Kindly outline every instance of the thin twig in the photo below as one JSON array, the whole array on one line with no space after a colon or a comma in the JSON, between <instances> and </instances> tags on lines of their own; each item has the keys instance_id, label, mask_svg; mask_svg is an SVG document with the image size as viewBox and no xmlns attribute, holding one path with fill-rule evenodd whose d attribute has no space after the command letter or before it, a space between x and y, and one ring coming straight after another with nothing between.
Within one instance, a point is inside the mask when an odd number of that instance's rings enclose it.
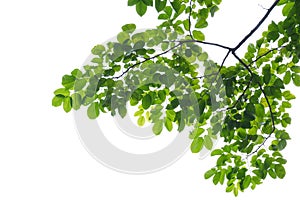
<instances>
[{"instance_id":1,"label":"thin twig","mask_svg":"<svg viewBox=\"0 0 300 200\"><path fill-rule=\"evenodd\" d=\"M189 32L190 36L194 41L194 38L192 34L191 28L192 24L191 22L192 8L192 0L190 0L189 5L190 3L190 10L188 18L189 28Z\"/></svg>"},{"instance_id":2,"label":"thin twig","mask_svg":"<svg viewBox=\"0 0 300 200\"><path fill-rule=\"evenodd\" d=\"M152 57L150 57L144 60L133 65L129 67L120 75L112 78L113 79L118 79L125 75L127 73L133 68L137 66L146 62L147 61L154 59L167 53L171 51L181 45L183 44L180 41L178 44L163 52Z\"/></svg>"}]
</instances>

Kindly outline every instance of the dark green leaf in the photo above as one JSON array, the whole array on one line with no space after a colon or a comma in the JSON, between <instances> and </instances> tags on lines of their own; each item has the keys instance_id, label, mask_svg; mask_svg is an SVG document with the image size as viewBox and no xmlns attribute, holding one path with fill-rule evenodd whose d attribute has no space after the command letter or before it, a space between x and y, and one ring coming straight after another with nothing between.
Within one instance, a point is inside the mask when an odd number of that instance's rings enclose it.
<instances>
[{"instance_id":1,"label":"dark green leaf","mask_svg":"<svg viewBox=\"0 0 300 200\"><path fill-rule=\"evenodd\" d=\"M279 177L277 178L283 179L285 177L286 173L285 168L281 165L275 165L275 169L276 175Z\"/></svg>"},{"instance_id":2,"label":"dark green leaf","mask_svg":"<svg viewBox=\"0 0 300 200\"><path fill-rule=\"evenodd\" d=\"M138 3L140 0L128 0L128 6L132 6Z\"/></svg>"},{"instance_id":3,"label":"dark green leaf","mask_svg":"<svg viewBox=\"0 0 300 200\"><path fill-rule=\"evenodd\" d=\"M163 11L166 6L167 0L155 0L155 7L157 11L158 12L162 11L162 9Z\"/></svg>"},{"instance_id":4,"label":"dark green leaf","mask_svg":"<svg viewBox=\"0 0 300 200\"><path fill-rule=\"evenodd\" d=\"M152 104L153 100L151 96L152 95L147 94L143 97L142 102L142 106L145 110L149 108Z\"/></svg>"},{"instance_id":5,"label":"dark green leaf","mask_svg":"<svg viewBox=\"0 0 300 200\"><path fill-rule=\"evenodd\" d=\"M136 5L136 12L141 16L143 16L147 11L147 5L144 4L143 1L139 1Z\"/></svg>"},{"instance_id":6,"label":"dark green leaf","mask_svg":"<svg viewBox=\"0 0 300 200\"><path fill-rule=\"evenodd\" d=\"M179 0L173 0L171 3L172 6L176 13L178 13L181 7L181 1Z\"/></svg>"}]
</instances>

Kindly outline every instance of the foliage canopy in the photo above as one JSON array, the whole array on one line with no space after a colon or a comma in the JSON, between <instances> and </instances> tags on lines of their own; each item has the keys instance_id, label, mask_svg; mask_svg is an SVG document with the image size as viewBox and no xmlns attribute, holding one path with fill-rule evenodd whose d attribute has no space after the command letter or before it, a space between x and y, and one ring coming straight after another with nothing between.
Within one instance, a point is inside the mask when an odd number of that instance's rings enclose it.
<instances>
[{"instance_id":1,"label":"foliage canopy","mask_svg":"<svg viewBox=\"0 0 300 200\"><path fill-rule=\"evenodd\" d=\"M156 10L161 24L155 29L137 32L135 24L127 24L122 27L122 31L118 34L115 42L110 42L105 45L97 45L91 50L94 57L89 65L84 66L84 70L76 69L62 78L62 88L55 90L52 105L56 107L62 106L65 112L78 109L82 106L87 106L87 116L93 120L103 113L109 112L113 115L118 114L123 117L127 114L126 103L137 108L135 114L138 126L142 126L146 123L153 123L153 133L159 135L165 127L169 132L176 128L181 131L187 126L195 127L190 134L192 152L197 153L205 148L209 150L213 150L213 142L218 136L224 140L224 146L211 152L211 156L217 156L216 164L204 174L205 179L212 178L213 184L226 184L226 192L233 192L235 196L249 188L253 189L268 177L283 179L286 173L284 166L287 161L280 152L285 148L290 137L285 128L292 122L287 110L292 106L290 101L296 98L286 87L289 83L300 87L300 68L299 64L300 54L300 1L292 0L277 0L267 9L265 15L250 32L233 47L206 41L202 30L208 26L208 18L214 16L223 0L128 0L128 6L134 6L138 15L143 16L152 6ZM277 22L272 21L261 37L254 44L250 43L244 56L240 57L237 52L257 30L275 8L281 6L284 20ZM208 59L208 54L200 47L210 45L227 50L222 63L216 63ZM235 56L237 63L232 66L225 66L225 62L230 55ZM204 74L199 72L200 65L205 67Z\"/></svg>"}]
</instances>

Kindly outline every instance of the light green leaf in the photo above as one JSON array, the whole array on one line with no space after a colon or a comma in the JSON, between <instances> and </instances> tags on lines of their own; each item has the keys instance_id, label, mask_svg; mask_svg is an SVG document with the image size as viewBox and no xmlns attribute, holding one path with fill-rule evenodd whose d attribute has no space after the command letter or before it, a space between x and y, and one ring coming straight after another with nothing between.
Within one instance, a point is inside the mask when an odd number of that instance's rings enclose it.
<instances>
[{"instance_id":1,"label":"light green leaf","mask_svg":"<svg viewBox=\"0 0 300 200\"><path fill-rule=\"evenodd\" d=\"M284 7L282 11L283 16L288 16L289 13L293 7L295 3L296 2L288 2Z\"/></svg>"},{"instance_id":2,"label":"light green leaf","mask_svg":"<svg viewBox=\"0 0 300 200\"><path fill-rule=\"evenodd\" d=\"M167 118L165 118L165 126L169 132L171 132L173 128L173 125L171 120Z\"/></svg>"},{"instance_id":3,"label":"light green leaf","mask_svg":"<svg viewBox=\"0 0 300 200\"><path fill-rule=\"evenodd\" d=\"M194 30L193 32L193 36L196 40L203 41L205 40L205 35L200 31Z\"/></svg>"},{"instance_id":4,"label":"light green leaf","mask_svg":"<svg viewBox=\"0 0 300 200\"><path fill-rule=\"evenodd\" d=\"M152 130L155 135L159 135L161 133L163 129L163 120L158 120L158 121L154 123Z\"/></svg>"},{"instance_id":5,"label":"light green leaf","mask_svg":"<svg viewBox=\"0 0 300 200\"><path fill-rule=\"evenodd\" d=\"M71 97L66 97L63 102L63 107L64 111L68 113L69 112L71 111L72 107L72 101Z\"/></svg>"},{"instance_id":6,"label":"light green leaf","mask_svg":"<svg viewBox=\"0 0 300 200\"><path fill-rule=\"evenodd\" d=\"M197 153L201 151L203 147L204 143L204 139L201 137L197 137L199 138L195 138L192 143L190 147L191 148L191 152L193 153Z\"/></svg>"},{"instance_id":7,"label":"light green leaf","mask_svg":"<svg viewBox=\"0 0 300 200\"><path fill-rule=\"evenodd\" d=\"M136 30L136 25L134 24L126 24L122 26L122 30L125 32L132 33Z\"/></svg>"},{"instance_id":8,"label":"light green leaf","mask_svg":"<svg viewBox=\"0 0 300 200\"><path fill-rule=\"evenodd\" d=\"M94 103L90 104L89 108L88 106L87 114L90 119L96 119L99 115L100 114L99 110L99 106L98 102L92 102Z\"/></svg>"},{"instance_id":9,"label":"light green leaf","mask_svg":"<svg viewBox=\"0 0 300 200\"><path fill-rule=\"evenodd\" d=\"M204 175L204 178L207 179L208 179L214 175L216 174L216 170L214 169L210 169L212 170L208 170Z\"/></svg>"},{"instance_id":10,"label":"light green leaf","mask_svg":"<svg viewBox=\"0 0 300 200\"><path fill-rule=\"evenodd\" d=\"M70 94L69 90L68 90L64 88L61 88L54 91L55 96L56 95L61 95L66 97L70 95Z\"/></svg>"},{"instance_id":11,"label":"light green leaf","mask_svg":"<svg viewBox=\"0 0 300 200\"><path fill-rule=\"evenodd\" d=\"M82 98L80 94L76 93L75 92L72 96L72 106L74 110L78 110L81 106L82 102Z\"/></svg>"},{"instance_id":12,"label":"light green leaf","mask_svg":"<svg viewBox=\"0 0 300 200\"><path fill-rule=\"evenodd\" d=\"M211 152L211 156L220 155L222 155L223 151L221 149L217 149Z\"/></svg>"},{"instance_id":13,"label":"light green leaf","mask_svg":"<svg viewBox=\"0 0 300 200\"><path fill-rule=\"evenodd\" d=\"M126 32L120 32L117 36L118 43L119 42L122 44L129 39L130 39L130 37L128 33Z\"/></svg>"},{"instance_id":14,"label":"light green leaf","mask_svg":"<svg viewBox=\"0 0 300 200\"><path fill-rule=\"evenodd\" d=\"M54 98L52 100L52 106L57 107L61 106L62 102L63 102L64 98L63 96L54 96Z\"/></svg>"},{"instance_id":15,"label":"light green leaf","mask_svg":"<svg viewBox=\"0 0 300 200\"><path fill-rule=\"evenodd\" d=\"M144 116L140 116L137 121L137 122L139 126L143 126L145 123L145 117Z\"/></svg>"},{"instance_id":16,"label":"light green leaf","mask_svg":"<svg viewBox=\"0 0 300 200\"><path fill-rule=\"evenodd\" d=\"M211 150L213 146L213 142L211 138L211 136L210 138L207 134L205 137L204 135L204 146L209 150Z\"/></svg>"},{"instance_id":17,"label":"light green leaf","mask_svg":"<svg viewBox=\"0 0 300 200\"><path fill-rule=\"evenodd\" d=\"M87 82L85 79L78 79L80 80L76 80L74 84L74 89L75 91L79 91L83 89L85 86Z\"/></svg>"}]
</instances>

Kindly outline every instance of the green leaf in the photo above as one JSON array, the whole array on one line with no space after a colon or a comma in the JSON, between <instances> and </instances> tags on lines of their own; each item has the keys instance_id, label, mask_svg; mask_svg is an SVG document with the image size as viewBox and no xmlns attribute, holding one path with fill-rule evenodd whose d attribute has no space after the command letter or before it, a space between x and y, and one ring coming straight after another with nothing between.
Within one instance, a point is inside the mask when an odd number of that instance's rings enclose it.
<instances>
[{"instance_id":1,"label":"green leaf","mask_svg":"<svg viewBox=\"0 0 300 200\"><path fill-rule=\"evenodd\" d=\"M64 99L64 97L59 95L60 96L54 96L54 98L52 100L52 106L57 107L61 106L62 103Z\"/></svg>"},{"instance_id":2,"label":"green leaf","mask_svg":"<svg viewBox=\"0 0 300 200\"><path fill-rule=\"evenodd\" d=\"M236 187L234 187L234 196L237 197L238 195L238 188Z\"/></svg>"},{"instance_id":3,"label":"green leaf","mask_svg":"<svg viewBox=\"0 0 300 200\"><path fill-rule=\"evenodd\" d=\"M290 83L291 79L291 73L292 72L288 71L285 73L285 77L284 75L283 80L284 84L286 84L286 85Z\"/></svg>"},{"instance_id":4,"label":"green leaf","mask_svg":"<svg viewBox=\"0 0 300 200\"><path fill-rule=\"evenodd\" d=\"M278 144L278 150L281 151L284 149L285 149L285 148L287 145L287 143L285 139L283 139L279 141Z\"/></svg>"},{"instance_id":5,"label":"green leaf","mask_svg":"<svg viewBox=\"0 0 300 200\"><path fill-rule=\"evenodd\" d=\"M263 105L261 104L256 104L255 107L255 112L258 117L263 118L265 114L265 109Z\"/></svg>"},{"instance_id":6,"label":"green leaf","mask_svg":"<svg viewBox=\"0 0 300 200\"><path fill-rule=\"evenodd\" d=\"M139 1L136 5L136 12L142 17L147 11L147 5L142 2L144 1Z\"/></svg>"},{"instance_id":7,"label":"green leaf","mask_svg":"<svg viewBox=\"0 0 300 200\"><path fill-rule=\"evenodd\" d=\"M165 126L169 132L171 132L173 128L173 125L171 120L167 118L165 118Z\"/></svg>"},{"instance_id":8,"label":"green leaf","mask_svg":"<svg viewBox=\"0 0 300 200\"><path fill-rule=\"evenodd\" d=\"M173 0L171 3L172 6L176 13L178 13L181 7L181 1L179 0Z\"/></svg>"},{"instance_id":9,"label":"green leaf","mask_svg":"<svg viewBox=\"0 0 300 200\"><path fill-rule=\"evenodd\" d=\"M66 97L70 95L70 94L69 90L68 90L64 88L61 88L54 91L55 96L56 95L61 95Z\"/></svg>"},{"instance_id":10,"label":"green leaf","mask_svg":"<svg viewBox=\"0 0 300 200\"><path fill-rule=\"evenodd\" d=\"M221 185L223 185L225 180L226 170L224 169L221 170L220 180L219 181Z\"/></svg>"},{"instance_id":11,"label":"green leaf","mask_svg":"<svg viewBox=\"0 0 300 200\"><path fill-rule=\"evenodd\" d=\"M153 100L151 96L152 95L147 94L143 97L142 102L142 106L145 110L149 108L152 104Z\"/></svg>"},{"instance_id":12,"label":"green leaf","mask_svg":"<svg viewBox=\"0 0 300 200\"><path fill-rule=\"evenodd\" d=\"M247 175L243 181L243 189L247 189L250 185L251 181L251 176L249 175Z\"/></svg>"},{"instance_id":13,"label":"green leaf","mask_svg":"<svg viewBox=\"0 0 300 200\"><path fill-rule=\"evenodd\" d=\"M82 98L80 94L76 93L75 92L72 96L72 106L74 110L78 110L81 106L82 102Z\"/></svg>"},{"instance_id":14,"label":"green leaf","mask_svg":"<svg viewBox=\"0 0 300 200\"><path fill-rule=\"evenodd\" d=\"M202 18L200 18L197 23L196 22L195 28L204 28L208 26L208 24L206 20Z\"/></svg>"},{"instance_id":15,"label":"green leaf","mask_svg":"<svg viewBox=\"0 0 300 200\"><path fill-rule=\"evenodd\" d=\"M74 84L74 89L75 91L79 91L83 89L85 86L87 82L85 79L78 79L80 80L76 80Z\"/></svg>"},{"instance_id":16,"label":"green leaf","mask_svg":"<svg viewBox=\"0 0 300 200\"><path fill-rule=\"evenodd\" d=\"M276 173L271 169L269 169L268 172L270 176L274 179L278 178L277 177Z\"/></svg>"},{"instance_id":17,"label":"green leaf","mask_svg":"<svg viewBox=\"0 0 300 200\"><path fill-rule=\"evenodd\" d=\"M161 11L164 10L165 6L166 8L167 0L155 0L155 7L158 13L159 12Z\"/></svg>"},{"instance_id":18,"label":"green leaf","mask_svg":"<svg viewBox=\"0 0 300 200\"><path fill-rule=\"evenodd\" d=\"M122 26L122 30L125 32L132 33L136 30L136 25L134 24L126 24Z\"/></svg>"},{"instance_id":19,"label":"green leaf","mask_svg":"<svg viewBox=\"0 0 300 200\"><path fill-rule=\"evenodd\" d=\"M293 95L290 91L286 91L282 93L284 94L283 95L286 100L291 100L296 98L295 95Z\"/></svg>"},{"instance_id":20,"label":"green leaf","mask_svg":"<svg viewBox=\"0 0 300 200\"><path fill-rule=\"evenodd\" d=\"M222 155L223 151L221 149L217 149L211 152L211 156L220 155Z\"/></svg>"},{"instance_id":21,"label":"green leaf","mask_svg":"<svg viewBox=\"0 0 300 200\"><path fill-rule=\"evenodd\" d=\"M271 40L276 41L279 37L279 33L276 31L272 31L268 33L267 37L269 41L273 41Z\"/></svg>"},{"instance_id":22,"label":"green leaf","mask_svg":"<svg viewBox=\"0 0 300 200\"><path fill-rule=\"evenodd\" d=\"M66 97L63 102L63 107L64 111L68 113L69 112L71 111L72 107L72 101L71 97Z\"/></svg>"},{"instance_id":23,"label":"green leaf","mask_svg":"<svg viewBox=\"0 0 300 200\"><path fill-rule=\"evenodd\" d=\"M118 109L118 111L119 115L123 118L126 116L127 112L127 110L125 106L120 106Z\"/></svg>"},{"instance_id":24,"label":"green leaf","mask_svg":"<svg viewBox=\"0 0 300 200\"><path fill-rule=\"evenodd\" d=\"M193 32L193 36L196 40L203 41L205 40L205 35L200 31L194 30Z\"/></svg>"},{"instance_id":25,"label":"green leaf","mask_svg":"<svg viewBox=\"0 0 300 200\"><path fill-rule=\"evenodd\" d=\"M161 90L159 91L158 92L158 96L159 98L163 103L166 99L166 94L165 90Z\"/></svg>"},{"instance_id":26,"label":"green leaf","mask_svg":"<svg viewBox=\"0 0 300 200\"><path fill-rule=\"evenodd\" d=\"M291 67L291 70L296 73L300 73L300 66L295 66Z\"/></svg>"},{"instance_id":27,"label":"green leaf","mask_svg":"<svg viewBox=\"0 0 300 200\"><path fill-rule=\"evenodd\" d=\"M73 76L77 78L81 78L82 76L82 72L78 69L74 69L71 73Z\"/></svg>"},{"instance_id":28,"label":"green leaf","mask_svg":"<svg viewBox=\"0 0 300 200\"><path fill-rule=\"evenodd\" d=\"M105 51L105 47L102 45L97 45L91 50L93 51L91 51L93 55L97 55L101 56L104 51Z\"/></svg>"},{"instance_id":29,"label":"green leaf","mask_svg":"<svg viewBox=\"0 0 300 200\"><path fill-rule=\"evenodd\" d=\"M149 6L153 6L153 0L140 0L143 1L145 5Z\"/></svg>"},{"instance_id":30,"label":"green leaf","mask_svg":"<svg viewBox=\"0 0 300 200\"><path fill-rule=\"evenodd\" d=\"M157 120L159 121L155 122L152 128L152 130L155 135L159 135L162 131L163 127L163 120Z\"/></svg>"},{"instance_id":31,"label":"green leaf","mask_svg":"<svg viewBox=\"0 0 300 200\"><path fill-rule=\"evenodd\" d=\"M137 121L137 122L139 126L143 126L145 123L145 117L144 116L140 116Z\"/></svg>"},{"instance_id":32,"label":"green leaf","mask_svg":"<svg viewBox=\"0 0 300 200\"><path fill-rule=\"evenodd\" d=\"M66 75L64 75L62 79L62 85L67 89L71 89L74 85L74 83L76 79L74 76Z\"/></svg>"},{"instance_id":33,"label":"green leaf","mask_svg":"<svg viewBox=\"0 0 300 200\"><path fill-rule=\"evenodd\" d=\"M281 165L275 165L275 169L276 175L279 177L277 178L283 179L285 177L286 173L285 168Z\"/></svg>"},{"instance_id":34,"label":"green leaf","mask_svg":"<svg viewBox=\"0 0 300 200\"><path fill-rule=\"evenodd\" d=\"M122 44L129 39L130 39L130 37L128 33L126 32L120 32L117 36L118 43L119 42Z\"/></svg>"},{"instance_id":35,"label":"green leaf","mask_svg":"<svg viewBox=\"0 0 300 200\"><path fill-rule=\"evenodd\" d=\"M87 114L90 119L96 119L99 115L100 114L99 109L99 104L98 102L94 102L91 104L90 105L87 110Z\"/></svg>"},{"instance_id":36,"label":"green leaf","mask_svg":"<svg viewBox=\"0 0 300 200\"><path fill-rule=\"evenodd\" d=\"M300 75L299 75L295 73L292 74L292 79L295 86L300 86Z\"/></svg>"},{"instance_id":37,"label":"green leaf","mask_svg":"<svg viewBox=\"0 0 300 200\"><path fill-rule=\"evenodd\" d=\"M295 3L296 2L288 2L284 7L282 11L283 16L288 16L289 13L293 7Z\"/></svg>"},{"instance_id":38,"label":"green leaf","mask_svg":"<svg viewBox=\"0 0 300 200\"><path fill-rule=\"evenodd\" d=\"M194 139L190 147L191 148L191 152L193 153L197 153L201 151L203 147L204 141L202 137L198 137Z\"/></svg>"},{"instance_id":39,"label":"green leaf","mask_svg":"<svg viewBox=\"0 0 300 200\"><path fill-rule=\"evenodd\" d=\"M132 6L138 3L140 0L128 0L128 6Z\"/></svg>"},{"instance_id":40,"label":"green leaf","mask_svg":"<svg viewBox=\"0 0 300 200\"><path fill-rule=\"evenodd\" d=\"M214 175L216 174L216 170L214 169L210 169L212 170L208 170L204 175L204 178L207 179L208 179Z\"/></svg>"},{"instance_id":41,"label":"green leaf","mask_svg":"<svg viewBox=\"0 0 300 200\"><path fill-rule=\"evenodd\" d=\"M270 82L271 78L271 70L270 65L265 65L267 66L263 67L263 76L264 74L263 79L265 84L268 84Z\"/></svg>"},{"instance_id":42,"label":"green leaf","mask_svg":"<svg viewBox=\"0 0 300 200\"><path fill-rule=\"evenodd\" d=\"M213 182L216 186L217 185L220 179L221 173L219 172L215 174L213 178Z\"/></svg>"},{"instance_id":43,"label":"green leaf","mask_svg":"<svg viewBox=\"0 0 300 200\"><path fill-rule=\"evenodd\" d=\"M204 146L209 150L211 150L213 146L213 142L210 136L206 135L205 137L204 135Z\"/></svg>"}]
</instances>

